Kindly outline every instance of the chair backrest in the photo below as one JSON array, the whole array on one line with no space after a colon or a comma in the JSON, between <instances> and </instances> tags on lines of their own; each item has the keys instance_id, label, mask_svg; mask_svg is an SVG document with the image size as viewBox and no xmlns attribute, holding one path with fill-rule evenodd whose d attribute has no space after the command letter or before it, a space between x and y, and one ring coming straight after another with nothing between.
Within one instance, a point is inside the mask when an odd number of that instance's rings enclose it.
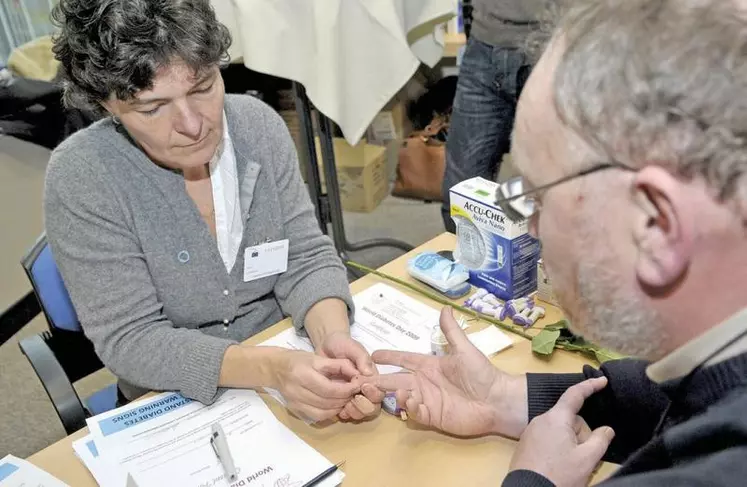
<instances>
[{"instance_id":1,"label":"chair backrest","mask_svg":"<svg viewBox=\"0 0 747 487\"><path fill-rule=\"evenodd\" d=\"M50 327L73 332L83 332L75 310L53 257L45 235L43 233L21 262L30 280L41 307L46 317Z\"/></svg>"},{"instance_id":2,"label":"chair backrest","mask_svg":"<svg viewBox=\"0 0 747 487\"><path fill-rule=\"evenodd\" d=\"M95 352L94 346L85 335L48 244L46 237L43 233L28 253L21 261L33 288L36 298L49 326L49 331L39 335L45 346L53 355L70 383L74 383L79 380L102 368L103 364ZM38 375L40 364L34 364L34 359L29 357ZM34 355L31 351L25 349L23 353ZM20 345L24 349L23 340ZM42 382L46 380L40 375ZM48 359L42 358L42 362Z\"/></svg>"}]
</instances>

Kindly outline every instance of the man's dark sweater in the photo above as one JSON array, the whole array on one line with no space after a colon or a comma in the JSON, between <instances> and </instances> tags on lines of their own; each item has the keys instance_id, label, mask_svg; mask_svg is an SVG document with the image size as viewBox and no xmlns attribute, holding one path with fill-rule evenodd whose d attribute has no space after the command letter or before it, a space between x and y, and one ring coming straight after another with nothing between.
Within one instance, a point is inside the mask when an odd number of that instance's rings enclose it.
<instances>
[{"instance_id":1,"label":"man's dark sweater","mask_svg":"<svg viewBox=\"0 0 747 487\"><path fill-rule=\"evenodd\" d=\"M616 434L603 460L622 464L621 468L609 479L602 484L606 487L690 485L717 486L747 486L747 354L742 354L696 372L690 383L678 391L679 380L656 384L646 376L647 362L632 360L619 360L606 363L599 370L586 366L581 374L528 374L529 420L551 408L567 388L586 379L603 376L609 378L607 387L587 400L580 414L592 429L605 425L612 427ZM554 484L540 474L526 470L519 470L510 473L503 482L503 487L550 487ZM663 431L660 435L652 437L656 426L670 401L672 402Z\"/></svg>"}]
</instances>

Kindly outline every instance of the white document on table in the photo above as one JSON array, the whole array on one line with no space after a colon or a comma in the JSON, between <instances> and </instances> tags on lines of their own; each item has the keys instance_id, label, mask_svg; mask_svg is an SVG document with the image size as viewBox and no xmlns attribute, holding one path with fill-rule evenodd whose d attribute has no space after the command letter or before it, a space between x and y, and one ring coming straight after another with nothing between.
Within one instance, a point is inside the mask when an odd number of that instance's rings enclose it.
<instances>
[{"instance_id":1,"label":"white document on table","mask_svg":"<svg viewBox=\"0 0 747 487\"><path fill-rule=\"evenodd\" d=\"M12 455L6 455L0 462L0 484L4 487L69 487L68 485L25 460L16 457Z\"/></svg>"},{"instance_id":2,"label":"white document on table","mask_svg":"<svg viewBox=\"0 0 747 487\"><path fill-rule=\"evenodd\" d=\"M210 407L187 399L176 393L164 393L88 419L87 423L101 460L110 473L111 485L124 487L128 472L140 487L171 485L202 487L225 486L300 486L332 466L330 462L278 421L254 390L227 390ZM230 484L225 478L222 467L209 442L213 422L219 422L225 432L238 474L238 480ZM339 471L319 485L326 487L339 485L345 475Z\"/></svg>"},{"instance_id":3,"label":"white document on table","mask_svg":"<svg viewBox=\"0 0 747 487\"><path fill-rule=\"evenodd\" d=\"M382 349L405 351L429 354L431 350L430 340L435 327L439 326L440 311L433 308L384 283L378 283L353 296L355 311L355 319L350 329L352 338L359 342L370 353ZM294 329L288 329L260 344L262 346L273 346L314 352L313 346L307 338L297 335ZM383 365L377 365L379 372L383 374L399 371L399 367Z\"/></svg>"},{"instance_id":4,"label":"white document on table","mask_svg":"<svg viewBox=\"0 0 747 487\"><path fill-rule=\"evenodd\" d=\"M92 435L88 435L77 440L72 443L73 450L78 458L86 467L99 485L112 485L116 484L117 480L116 476L112 476L110 471L108 470L107 465L100 457Z\"/></svg>"}]
</instances>

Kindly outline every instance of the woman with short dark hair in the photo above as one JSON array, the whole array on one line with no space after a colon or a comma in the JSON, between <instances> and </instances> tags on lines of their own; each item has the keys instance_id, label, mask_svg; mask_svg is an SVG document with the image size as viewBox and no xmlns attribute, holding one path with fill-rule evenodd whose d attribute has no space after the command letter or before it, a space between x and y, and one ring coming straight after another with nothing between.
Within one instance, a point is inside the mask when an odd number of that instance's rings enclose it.
<instances>
[{"instance_id":1,"label":"woman with short dark hair","mask_svg":"<svg viewBox=\"0 0 747 487\"><path fill-rule=\"evenodd\" d=\"M329 238L322 234L301 178L292 141L280 117L262 102L247 96L225 96L219 65L228 61L229 35L207 0L61 0L52 14L60 29L53 48L65 78L65 101L72 106L98 109L108 117L70 137L54 151L48 169L45 192L47 238L83 327L105 365L118 377L121 394L130 401L147 390L174 390L205 403L213 401L221 387L277 388L294 410L312 419L364 417L350 400L362 390L357 375L375 373L367 351L349 336L349 319L353 306L344 269ZM318 354L240 343L289 315L298 330L307 333ZM362 391L377 402L378 391L370 385Z\"/></svg>"}]
</instances>

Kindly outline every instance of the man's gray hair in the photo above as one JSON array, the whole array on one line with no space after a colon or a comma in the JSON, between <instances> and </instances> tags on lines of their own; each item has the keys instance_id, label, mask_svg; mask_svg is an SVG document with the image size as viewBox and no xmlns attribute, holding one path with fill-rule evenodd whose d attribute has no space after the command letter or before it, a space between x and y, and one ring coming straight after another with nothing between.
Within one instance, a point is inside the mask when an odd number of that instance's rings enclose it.
<instances>
[{"instance_id":1,"label":"man's gray hair","mask_svg":"<svg viewBox=\"0 0 747 487\"><path fill-rule=\"evenodd\" d=\"M744 175L747 170L747 12L734 0L566 0L553 32L562 52L553 83L555 105L560 118L602 155L636 167L646 164L661 164L686 177L703 176L723 200L736 196L743 203L747 203Z\"/></svg>"}]
</instances>

